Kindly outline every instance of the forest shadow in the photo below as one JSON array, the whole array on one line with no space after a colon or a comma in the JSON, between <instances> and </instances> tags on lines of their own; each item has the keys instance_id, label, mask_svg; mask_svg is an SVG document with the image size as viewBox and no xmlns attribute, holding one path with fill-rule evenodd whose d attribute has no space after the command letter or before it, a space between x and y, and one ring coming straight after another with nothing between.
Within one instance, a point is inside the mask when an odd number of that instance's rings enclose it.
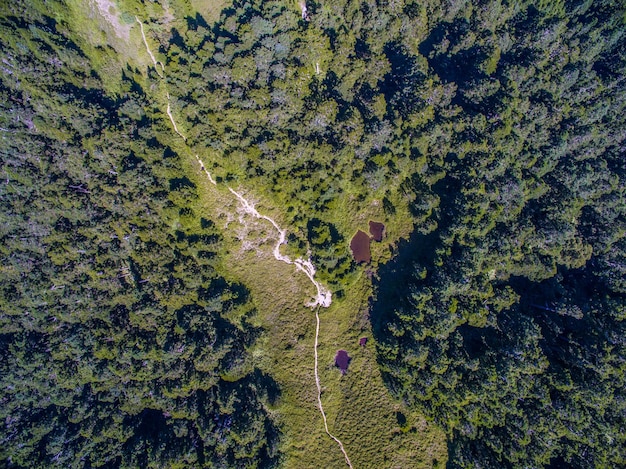
<instances>
[{"instance_id":1,"label":"forest shadow","mask_svg":"<svg viewBox=\"0 0 626 469\"><path fill-rule=\"evenodd\" d=\"M481 64L489 57L484 49L476 44L452 54L448 51L463 43L467 35L471 33L471 24L464 18L457 18L453 22L440 24L432 30L428 37L419 46L419 52L427 59L429 66L444 83L454 83L458 86L458 90L451 102L462 107L468 112L473 114L480 111L472 101L465 96L464 91L471 90L476 82L489 78L481 68ZM445 47L441 44L447 44Z\"/></svg>"},{"instance_id":2,"label":"forest shadow","mask_svg":"<svg viewBox=\"0 0 626 469\"><path fill-rule=\"evenodd\" d=\"M450 220L454 220L459 209L455 199L461 184L459 180L453 177L447 176L428 188L420 176L415 174L408 181L407 189L417 194L432 191L439 199L438 207L433 210L432 218L437 222L438 229L425 234L415 227L408 239L402 239L392 252L392 260L379 267L378 274L374 282L375 295L370 302L370 313L375 339L383 343L389 340L388 331L385 326L393 321L402 322L394 315L395 311L409 311L413 308L410 301L411 295L406 293L412 286L428 280L421 280L417 278L417 270L433 271L437 255L437 251L441 246L440 234L447 229ZM416 217L424 217L422 213L414 205L411 209Z\"/></svg>"},{"instance_id":3,"label":"forest shadow","mask_svg":"<svg viewBox=\"0 0 626 469\"><path fill-rule=\"evenodd\" d=\"M439 238L435 231L425 235L415 229L408 239L402 239L394 249L393 258L385 264L380 266L374 285L376 296L370 302L370 316L376 342L386 342L388 338L385 326L393 320L395 311L410 308L407 291L415 273L415 266L432 265L435 255L435 249L438 244Z\"/></svg>"},{"instance_id":4,"label":"forest shadow","mask_svg":"<svg viewBox=\"0 0 626 469\"><path fill-rule=\"evenodd\" d=\"M390 43L385 45L384 52L391 66L391 70L387 73L379 84L379 92L384 94L387 104L387 118L392 118L396 112L405 118L410 114L423 106L423 101L417 89L419 85L426 77L420 70L416 60L409 52L404 45L397 43Z\"/></svg>"}]
</instances>

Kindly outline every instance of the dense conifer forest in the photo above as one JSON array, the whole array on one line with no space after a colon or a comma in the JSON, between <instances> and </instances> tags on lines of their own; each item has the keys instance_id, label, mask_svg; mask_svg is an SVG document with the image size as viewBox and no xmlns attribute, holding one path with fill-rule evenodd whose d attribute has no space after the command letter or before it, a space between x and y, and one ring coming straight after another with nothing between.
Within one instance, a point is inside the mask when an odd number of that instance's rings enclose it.
<instances>
[{"instance_id":1,"label":"dense conifer forest","mask_svg":"<svg viewBox=\"0 0 626 469\"><path fill-rule=\"evenodd\" d=\"M311 311L267 306L287 304L293 294L283 272L257 270L263 258L246 273L236 255L244 235L231 235L237 216L219 199L207 202L207 170L218 187L245 187L287 227L287 252L310 257L322 282L332 291L334 306L322 320L347 333L352 349L339 336L321 337L322 382L332 431L341 437L356 467L553 468L623 467L626 457L626 5L615 0L520 0L268 1L20 0L0 7L0 467L208 467L345 467L344 457L318 455L335 444L300 407L316 410L313 380L301 381L299 356L313 356ZM385 238L373 244L370 263L355 262L349 240L370 218L385 222ZM342 376L330 360L340 347L355 360ZM359 371L372 368L381 390L355 384ZM354 417L346 407L374 410ZM305 435L320 435L309 448ZM376 389L382 402L362 390ZM202 155L202 172L193 156ZM263 237L256 250L271 244Z\"/></svg>"}]
</instances>

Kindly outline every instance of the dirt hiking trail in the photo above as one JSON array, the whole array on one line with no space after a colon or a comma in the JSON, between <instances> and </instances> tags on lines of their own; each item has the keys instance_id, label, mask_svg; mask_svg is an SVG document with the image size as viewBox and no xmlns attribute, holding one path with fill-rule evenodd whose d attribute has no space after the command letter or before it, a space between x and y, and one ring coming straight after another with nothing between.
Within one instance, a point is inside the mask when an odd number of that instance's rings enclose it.
<instances>
[{"instance_id":1,"label":"dirt hiking trail","mask_svg":"<svg viewBox=\"0 0 626 469\"><path fill-rule=\"evenodd\" d=\"M326 414L321 400L322 390L318 370L318 349L320 326L319 307L329 307L332 302L332 293L315 279L316 270L310 259L298 258L294 260L280 252L280 247L286 243L287 231L279 226L275 220L258 212L253 203L247 199L240 193L230 187L226 186L229 191L239 202L243 212L255 218L267 221L277 231L276 242L273 249L274 258L279 261L296 267L296 270L305 274L316 289L316 296L304 305L315 309L316 325L314 344L314 377L317 389L317 404L323 420L325 432L339 447L345 459L346 464L352 469L352 464L342 442L329 431ZM150 49L144 30L143 24L137 16L136 21L140 25L142 38L152 62L160 78L165 79L165 69L162 62L158 61ZM166 113L172 125L174 131L185 143L187 139L179 129L171 110L169 93L166 92L167 103L166 108ZM217 186L216 182L199 156L195 155L201 169L207 177L210 183Z\"/></svg>"}]
</instances>

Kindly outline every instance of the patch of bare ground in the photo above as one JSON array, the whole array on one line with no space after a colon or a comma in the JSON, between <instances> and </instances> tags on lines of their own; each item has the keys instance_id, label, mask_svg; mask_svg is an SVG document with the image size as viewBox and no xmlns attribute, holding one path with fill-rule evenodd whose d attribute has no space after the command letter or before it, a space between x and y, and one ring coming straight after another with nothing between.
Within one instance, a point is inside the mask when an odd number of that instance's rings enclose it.
<instances>
[{"instance_id":1,"label":"patch of bare ground","mask_svg":"<svg viewBox=\"0 0 626 469\"><path fill-rule=\"evenodd\" d=\"M124 24L121 20L121 14L118 10L114 0L90 0L92 7L95 6L99 14L104 18L111 28L112 32L119 38L125 41L129 41L132 24Z\"/></svg>"}]
</instances>

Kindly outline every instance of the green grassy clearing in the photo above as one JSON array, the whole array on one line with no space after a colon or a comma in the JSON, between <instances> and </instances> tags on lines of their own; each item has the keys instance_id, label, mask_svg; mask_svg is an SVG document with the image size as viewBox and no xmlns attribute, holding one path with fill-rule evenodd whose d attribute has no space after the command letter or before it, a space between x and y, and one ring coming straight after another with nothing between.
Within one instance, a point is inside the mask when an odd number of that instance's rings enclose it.
<instances>
[{"instance_id":1,"label":"green grassy clearing","mask_svg":"<svg viewBox=\"0 0 626 469\"><path fill-rule=\"evenodd\" d=\"M222 274L234 281L241 282L250 290L256 313L251 320L265 331L251 351L256 366L276 379L282 390L280 401L271 408L282 428L283 438L284 468L346 467L338 446L324 432L322 419L317 407L313 352L315 325L314 311L303 305L314 294L314 288L305 276L293 266L275 260L272 254L276 233L269 223L245 216L250 228L242 231L237 210L239 204L223 183L215 187L201 171L193 155L197 153L210 169L211 155L204 149L188 149L180 139L174 139L177 152L187 156L189 175L199 187L200 198L193 212L215 219L223 236ZM337 204L332 214L333 221L345 234L347 251L350 237L359 228L367 230L369 219L385 221L388 237L381 243L372 243L372 266L358 266L342 284L343 298L334 295L332 307L320 310L319 373L330 431L342 440L355 467L370 468L444 467L447 456L445 434L392 397L383 382L376 360L374 343L371 339L366 348L358 347L359 337L372 337L368 314L368 301L372 293L369 271L392 256L390 247L412 229L398 216L386 218L379 200L374 193L366 203L357 203L356 198L348 196ZM244 189L245 196L254 201L259 212L274 218L281 227L290 229L276 205L258 184ZM352 359L348 373L344 377L334 365L334 355L339 348L347 350ZM280 250L292 257L306 254L286 245ZM399 413L407 419L402 426L398 421ZM241 192L243 185L232 187ZM399 198L396 207L403 207Z\"/></svg>"},{"instance_id":2,"label":"green grassy clearing","mask_svg":"<svg viewBox=\"0 0 626 469\"><path fill-rule=\"evenodd\" d=\"M124 67L129 64L143 71L150 63L150 59L142 49L143 45L137 22L131 9L126 5L120 5L114 1L94 0L87 2L76 0L68 0L67 5L70 12L67 18L58 18L64 23L70 25L78 42L87 53L94 67L99 73L108 91L115 93L119 92L119 78Z\"/></svg>"},{"instance_id":3,"label":"green grassy clearing","mask_svg":"<svg viewBox=\"0 0 626 469\"><path fill-rule=\"evenodd\" d=\"M223 188L213 186L196 169L202 195L202 210L219 212L228 254L223 264L224 271L250 289L257 313L253 320L266 331L251 351L257 366L274 377L279 383L283 393L279 402L273 409L282 426L285 437L283 443L285 458L284 467L344 467L343 458L336 444L324 433L322 420L316 405L316 390L313 371L314 312L303 304L314 290L305 276L293 267L277 261L272 257L273 239L247 250L242 249L242 240L236 239L238 221L232 221L225 227L225 213L236 210L236 205ZM323 390L323 400L331 431L342 440L355 467L436 467L446 462L445 436L438 429L391 397L382 380L377 364L367 312L371 283L364 267L359 267L351 276L343 298L335 297L331 308L320 310L319 372ZM388 255L392 234L401 232L402 227L391 223L389 238L382 243L373 243L374 257L378 260ZM339 348L347 350L352 359L348 373L344 377L334 365L334 355ZM271 237L275 233L267 222L257 222L249 233L249 241ZM374 202L369 209L354 216L362 227L367 227L367 221L380 215ZM268 210L269 202L256 205L260 212L280 219L275 210ZM366 348L358 347L359 337L371 338ZM406 422L400 426L398 420L399 413L405 416Z\"/></svg>"},{"instance_id":4,"label":"green grassy clearing","mask_svg":"<svg viewBox=\"0 0 626 469\"><path fill-rule=\"evenodd\" d=\"M192 8L205 18L206 22L210 24L218 20L220 16L221 11L232 2L228 0L190 0Z\"/></svg>"}]
</instances>

